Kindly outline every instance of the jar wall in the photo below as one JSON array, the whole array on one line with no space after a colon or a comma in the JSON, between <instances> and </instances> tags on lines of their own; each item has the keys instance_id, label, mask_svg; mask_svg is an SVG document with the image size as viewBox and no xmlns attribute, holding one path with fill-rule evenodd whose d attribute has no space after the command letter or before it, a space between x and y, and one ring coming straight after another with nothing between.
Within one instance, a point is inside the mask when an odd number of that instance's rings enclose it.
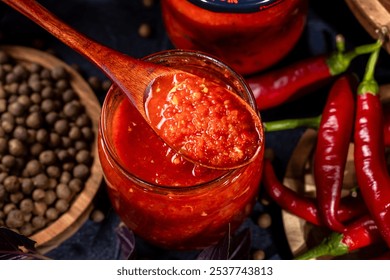
<instances>
[{"instance_id":1,"label":"jar wall","mask_svg":"<svg viewBox=\"0 0 390 280\"><path fill-rule=\"evenodd\" d=\"M261 178L262 161L264 152L262 148L255 161L244 167L228 172L209 182L205 182L199 185L182 187L156 185L139 178L127 170L121 163L115 149L116 144L112 137L115 123L115 113L125 102L129 103L126 96L114 85L109 91L105 99L102 110L98 144L99 155L112 204L115 210L128 227L144 239L158 246L171 249L199 249L216 243L227 233L237 229L251 211L257 196ZM228 86L238 91L254 107L254 99L238 76L234 79L227 74L235 75L228 68L224 68L222 64L218 65L213 59L207 60L197 57L189 58L179 51L177 56L171 53L160 54L147 58L157 63L184 68L191 67L195 72L213 69L208 75L214 74L221 77L225 77L230 84ZM141 160L134 157L134 161Z\"/></svg>"}]
</instances>

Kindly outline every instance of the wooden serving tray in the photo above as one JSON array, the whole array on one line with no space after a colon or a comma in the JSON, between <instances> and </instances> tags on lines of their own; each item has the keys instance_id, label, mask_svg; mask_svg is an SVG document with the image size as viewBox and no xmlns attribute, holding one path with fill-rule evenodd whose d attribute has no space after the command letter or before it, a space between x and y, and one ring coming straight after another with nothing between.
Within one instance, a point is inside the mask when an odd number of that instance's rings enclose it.
<instances>
[{"instance_id":1,"label":"wooden serving tray","mask_svg":"<svg viewBox=\"0 0 390 280\"><path fill-rule=\"evenodd\" d=\"M390 54L390 0L345 0L348 6L356 18L365 29L374 39L378 38L376 31L385 26L388 30L388 37L385 43L384 47Z\"/></svg>"},{"instance_id":2,"label":"wooden serving tray","mask_svg":"<svg viewBox=\"0 0 390 280\"><path fill-rule=\"evenodd\" d=\"M91 167L91 174L84 187L72 203L68 211L63 214L54 222L47 227L29 237L36 242L36 248L41 253L45 253L58 246L65 240L74 234L88 218L93 207L92 202L100 186L102 179L102 171L97 151L97 145L98 125L100 116L101 106L95 94L86 81L81 76L78 72L64 62L48 53L34 49L20 46L0 46L0 49L5 51L15 59L21 63L27 64L32 63L37 63L46 68L51 69L57 66L62 66L67 70L71 78L70 82L73 88L77 93L88 114L92 121L92 126L96 140L92 144L92 151L94 160Z\"/></svg>"}]
</instances>

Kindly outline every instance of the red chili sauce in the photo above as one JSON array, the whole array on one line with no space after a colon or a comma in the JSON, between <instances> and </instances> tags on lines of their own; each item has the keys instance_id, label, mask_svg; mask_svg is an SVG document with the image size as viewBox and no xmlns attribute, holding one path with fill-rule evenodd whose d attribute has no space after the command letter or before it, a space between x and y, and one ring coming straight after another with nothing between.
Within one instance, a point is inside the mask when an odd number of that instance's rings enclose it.
<instances>
[{"instance_id":1,"label":"red chili sauce","mask_svg":"<svg viewBox=\"0 0 390 280\"><path fill-rule=\"evenodd\" d=\"M113 139L115 148L121 162L129 172L150 183L165 186L180 186L182 187L196 185L214 179L225 172L204 168L196 165L186 160L172 149L158 137L141 116L127 100L123 100L116 110L113 120L114 126L112 127Z\"/></svg>"},{"instance_id":2,"label":"red chili sauce","mask_svg":"<svg viewBox=\"0 0 390 280\"><path fill-rule=\"evenodd\" d=\"M114 208L126 225L138 235L152 243L159 246L172 249L194 249L203 248L217 242L228 232L234 232L251 211L257 194L261 176L263 148L253 163L235 170L230 171L202 168L187 161L167 146L155 133L130 103L124 94L120 93L118 89L111 89L107 96L102 112L104 125L99 130L99 139L98 144L100 160L108 188L108 192Z\"/></svg>"},{"instance_id":3,"label":"red chili sauce","mask_svg":"<svg viewBox=\"0 0 390 280\"><path fill-rule=\"evenodd\" d=\"M254 111L234 93L219 84L215 83L208 79L185 73L181 73L171 76L163 76L157 79L152 85L146 103L146 111L152 125L161 131L162 137L165 140L181 154L203 165L221 168L229 168L241 165L252 158L259 149L261 142L256 124L260 123Z\"/></svg>"},{"instance_id":4,"label":"red chili sauce","mask_svg":"<svg viewBox=\"0 0 390 280\"><path fill-rule=\"evenodd\" d=\"M256 12L217 12L200 7L186 0L162 0L162 13L166 29L170 39L177 48L199 50L216 56L225 62L238 72L244 75L255 73L273 65L287 55L295 45L303 32L306 21L308 0L284 0L268 7L263 7ZM230 5L241 5L239 1ZM210 1L198 1L202 2L212 2Z\"/></svg>"}]
</instances>

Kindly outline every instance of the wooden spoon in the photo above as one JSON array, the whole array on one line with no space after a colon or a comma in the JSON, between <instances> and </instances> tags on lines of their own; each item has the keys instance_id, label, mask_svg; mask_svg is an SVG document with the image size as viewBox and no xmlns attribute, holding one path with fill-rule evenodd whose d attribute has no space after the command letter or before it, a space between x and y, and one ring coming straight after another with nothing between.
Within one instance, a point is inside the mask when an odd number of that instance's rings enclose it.
<instances>
[{"instance_id":1,"label":"wooden spoon","mask_svg":"<svg viewBox=\"0 0 390 280\"><path fill-rule=\"evenodd\" d=\"M226 169L236 168L250 163L257 155L262 147L263 138L261 121L256 112L244 101L234 93L224 88L220 92L224 100L228 100L237 105L234 109L239 111L240 116L250 116L245 119L250 128L246 130L236 130L235 133L249 133L250 135L240 147L237 146L237 138L226 143L228 137L223 138L220 131L215 135L208 135L202 140L220 137L220 143L216 145L197 145L189 145L200 138L191 138L192 134L211 133L205 130L201 131L197 130L187 131L187 135L175 134L176 139L172 139L172 134L164 132L169 130L179 132L184 130L178 126L182 119L169 123L170 127L165 127L165 131L160 131L161 120L156 119L152 121L149 116L149 109L145 107L145 102L161 107L166 105L163 98L157 105L148 93L153 91L153 96L157 95L155 85L173 84L167 91L178 90L175 82L179 74L181 81L200 81L199 77L180 70L150 63L130 57L93 41L64 23L58 18L34 0L0 0L21 13L45 29L57 38L98 66L127 96L140 113L162 139L175 150L191 161L211 168ZM212 118L205 120L204 115L194 113L194 117L197 116L201 119L193 120L198 123L206 121L217 121ZM236 123L231 123L230 127L238 125ZM184 109L189 110L188 103ZM191 136L189 140L185 137ZM241 152L245 153L239 157ZM192 110L198 106L193 106Z\"/></svg>"}]
</instances>

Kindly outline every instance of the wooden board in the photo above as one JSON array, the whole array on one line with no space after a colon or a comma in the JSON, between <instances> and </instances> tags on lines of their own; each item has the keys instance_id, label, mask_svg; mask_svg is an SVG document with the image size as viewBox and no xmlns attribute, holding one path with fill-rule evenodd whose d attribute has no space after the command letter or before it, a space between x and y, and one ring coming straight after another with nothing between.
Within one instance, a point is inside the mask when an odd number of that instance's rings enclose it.
<instances>
[{"instance_id":1,"label":"wooden board","mask_svg":"<svg viewBox=\"0 0 390 280\"><path fill-rule=\"evenodd\" d=\"M377 30L383 27L387 27L389 34L388 32L387 40L384 47L390 54L390 0L345 0L348 6L356 18L365 29L374 39L378 38Z\"/></svg>"},{"instance_id":2,"label":"wooden board","mask_svg":"<svg viewBox=\"0 0 390 280\"><path fill-rule=\"evenodd\" d=\"M92 121L92 127L95 136L95 140L92 144L92 151L94 160L91 167L91 174L84 187L72 203L68 211L63 214L54 222L47 227L29 237L36 242L37 250L43 254L58 246L65 240L75 233L88 218L93 206L92 202L100 186L102 179L102 171L97 151L97 144L98 126L101 108L100 104L95 94L88 84L77 71L59 59L45 52L30 48L19 46L0 46L0 49L4 50L19 62L26 64L31 63L37 63L48 69L52 69L57 66L62 66L67 70L71 78L70 82L72 87L77 93L88 114Z\"/></svg>"}]
</instances>

